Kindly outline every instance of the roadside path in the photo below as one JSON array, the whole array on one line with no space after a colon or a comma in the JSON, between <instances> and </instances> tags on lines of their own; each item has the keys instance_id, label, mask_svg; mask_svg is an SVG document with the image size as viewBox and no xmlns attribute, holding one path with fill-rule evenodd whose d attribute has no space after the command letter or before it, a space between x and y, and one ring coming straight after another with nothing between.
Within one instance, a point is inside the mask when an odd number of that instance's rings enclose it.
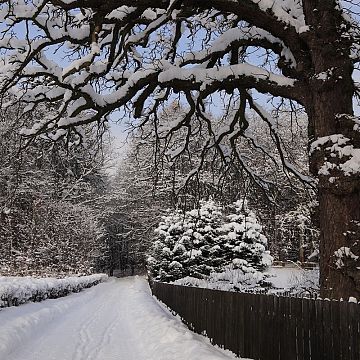
<instances>
[{"instance_id":1,"label":"roadside path","mask_svg":"<svg viewBox=\"0 0 360 360\"><path fill-rule=\"evenodd\" d=\"M137 277L119 279L113 279L77 294L70 295L64 298L25 305L15 308L6 308L0 312L0 360L7 360L215 360L236 359L232 354L213 347L207 339L191 332L152 297L145 279Z\"/></svg>"}]
</instances>

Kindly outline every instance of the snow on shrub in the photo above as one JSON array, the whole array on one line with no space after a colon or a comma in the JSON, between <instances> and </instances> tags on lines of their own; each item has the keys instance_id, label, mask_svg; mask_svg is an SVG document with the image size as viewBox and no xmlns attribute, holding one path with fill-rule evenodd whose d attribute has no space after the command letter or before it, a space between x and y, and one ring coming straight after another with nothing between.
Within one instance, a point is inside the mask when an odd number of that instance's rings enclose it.
<instances>
[{"instance_id":1,"label":"snow on shrub","mask_svg":"<svg viewBox=\"0 0 360 360\"><path fill-rule=\"evenodd\" d=\"M272 267L262 272L257 271L245 273L229 264L222 273L213 273L208 277L204 279L198 279L191 277L187 277L171 282L176 285L190 286L204 288L227 291L236 291L273 294L290 296L313 297L319 294L319 269L305 270L301 268L283 267Z\"/></svg>"},{"instance_id":2,"label":"snow on shrub","mask_svg":"<svg viewBox=\"0 0 360 360\"><path fill-rule=\"evenodd\" d=\"M38 302L47 299L53 299L68 295L73 292L78 292L85 288L88 288L106 280L108 276L105 274L94 274L94 275L75 277L70 277L61 279L51 278L14 277L0 277L0 308L2 307L17 306L29 302Z\"/></svg>"},{"instance_id":3,"label":"snow on shrub","mask_svg":"<svg viewBox=\"0 0 360 360\"><path fill-rule=\"evenodd\" d=\"M225 209L210 199L209 201L201 201L199 209L195 209L183 213L177 210L166 215L155 231L157 235L157 239L154 244L148 259L148 266L151 276L157 281L171 282L180 279L204 279L210 280L217 278L233 287L245 282L259 282L265 277L260 273L272 264L272 258L266 249L267 239L262 233L262 227L258 222L254 212L248 208L246 201L238 201L229 207L232 213L225 217Z\"/></svg>"}]
</instances>

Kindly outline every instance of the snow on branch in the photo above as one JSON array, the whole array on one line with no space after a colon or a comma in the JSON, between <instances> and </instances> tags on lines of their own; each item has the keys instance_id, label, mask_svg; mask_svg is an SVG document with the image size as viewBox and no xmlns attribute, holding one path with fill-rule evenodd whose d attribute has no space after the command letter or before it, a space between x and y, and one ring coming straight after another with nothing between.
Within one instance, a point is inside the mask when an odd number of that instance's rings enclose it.
<instances>
[{"instance_id":1,"label":"snow on branch","mask_svg":"<svg viewBox=\"0 0 360 360\"><path fill-rule=\"evenodd\" d=\"M298 0L275 0L277 1L269 0L252 0L262 11L267 12L271 12L279 20L283 22L296 28L297 31L300 32L304 31L305 26L305 19L303 11L302 2Z\"/></svg>"},{"instance_id":2,"label":"snow on branch","mask_svg":"<svg viewBox=\"0 0 360 360\"><path fill-rule=\"evenodd\" d=\"M265 30L258 28L245 26L247 27L231 28L227 30L212 42L211 46L204 50L197 52L191 52L185 55L183 59L177 63L180 65L186 65L190 63L200 63L206 60L208 60L217 55L220 58L229 51L232 46L258 46L272 50L285 58L286 62L293 66L296 64L296 60L291 52L280 39L275 37Z\"/></svg>"},{"instance_id":3,"label":"snow on branch","mask_svg":"<svg viewBox=\"0 0 360 360\"><path fill-rule=\"evenodd\" d=\"M235 65L225 66L208 69L196 68L188 68L184 69L173 66L161 72L158 78L160 83L168 83L174 80L180 80L191 81L192 85L190 87L195 83L200 85L200 89L204 89L207 85L211 85L215 82L223 82L230 79L253 79L253 87L257 88L257 83L261 83L262 80L266 80L274 86L279 87L293 87L295 84L295 80L279 75L277 75L259 67L244 63Z\"/></svg>"}]
</instances>

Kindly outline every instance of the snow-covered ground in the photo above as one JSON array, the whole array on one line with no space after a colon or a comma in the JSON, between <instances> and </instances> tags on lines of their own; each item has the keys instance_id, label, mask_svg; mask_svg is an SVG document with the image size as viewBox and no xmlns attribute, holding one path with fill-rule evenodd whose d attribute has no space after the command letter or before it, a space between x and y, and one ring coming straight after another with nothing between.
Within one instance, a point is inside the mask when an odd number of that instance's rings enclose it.
<instances>
[{"instance_id":1,"label":"snow-covered ground","mask_svg":"<svg viewBox=\"0 0 360 360\"><path fill-rule=\"evenodd\" d=\"M268 268L265 273L269 276L267 280L271 282L274 288L288 290L293 289L298 290L308 288L314 290L318 288L319 278L319 269L317 268L310 270L305 270L295 266L293 267L280 267L275 266Z\"/></svg>"},{"instance_id":2,"label":"snow-covered ground","mask_svg":"<svg viewBox=\"0 0 360 360\"><path fill-rule=\"evenodd\" d=\"M270 267L263 273L256 271L253 273L249 272L244 274L241 269L234 269L227 267L222 273L212 273L209 277L202 279L187 277L175 281L172 283L179 285L191 286L228 291L238 291L242 292L251 291L255 292L260 291L264 291L270 294L279 294L288 293L294 295L305 295L309 296L319 292L319 272L318 268L311 270L305 270L294 265L294 266L279 267L275 266ZM270 287L268 285L264 286L259 283L260 280L264 280L268 283L272 283Z\"/></svg>"},{"instance_id":3,"label":"snow-covered ground","mask_svg":"<svg viewBox=\"0 0 360 360\"><path fill-rule=\"evenodd\" d=\"M77 294L59 299L27 304L17 307L7 308L0 311L0 360L15 360L204 360L236 359L235 355L212 346L206 338L193 333L184 326L179 319L173 317L151 294L145 279L138 277L113 279Z\"/></svg>"},{"instance_id":4,"label":"snow-covered ground","mask_svg":"<svg viewBox=\"0 0 360 360\"><path fill-rule=\"evenodd\" d=\"M267 280L272 283L274 287L279 288L288 288L291 284L293 281L293 279L300 275L303 271L303 270L297 267L281 267L273 266L266 270L265 273L270 276Z\"/></svg>"}]
</instances>

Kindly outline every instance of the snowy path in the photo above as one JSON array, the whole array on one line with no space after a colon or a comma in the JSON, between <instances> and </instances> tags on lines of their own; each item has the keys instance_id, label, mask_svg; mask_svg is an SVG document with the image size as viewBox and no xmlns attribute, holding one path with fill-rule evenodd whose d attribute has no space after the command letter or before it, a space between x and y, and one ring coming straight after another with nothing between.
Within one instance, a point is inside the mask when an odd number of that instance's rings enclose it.
<instances>
[{"instance_id":1,"label":"snowy path","mask_svg":"<svg viewBox=\"0 0 360 360\"><path fill-rule=\"evenodd\" d=\"M206 339L191 332L177 319L173 317L151 296L145 278L126 278L124 279L113 279L78 294L55 300L48 300L42 303L28 304L15 308L10 308L0 311L0 360L8 360L209 360L236 359L231 353L214 348Z\"/></svg>"}]
</instances>

